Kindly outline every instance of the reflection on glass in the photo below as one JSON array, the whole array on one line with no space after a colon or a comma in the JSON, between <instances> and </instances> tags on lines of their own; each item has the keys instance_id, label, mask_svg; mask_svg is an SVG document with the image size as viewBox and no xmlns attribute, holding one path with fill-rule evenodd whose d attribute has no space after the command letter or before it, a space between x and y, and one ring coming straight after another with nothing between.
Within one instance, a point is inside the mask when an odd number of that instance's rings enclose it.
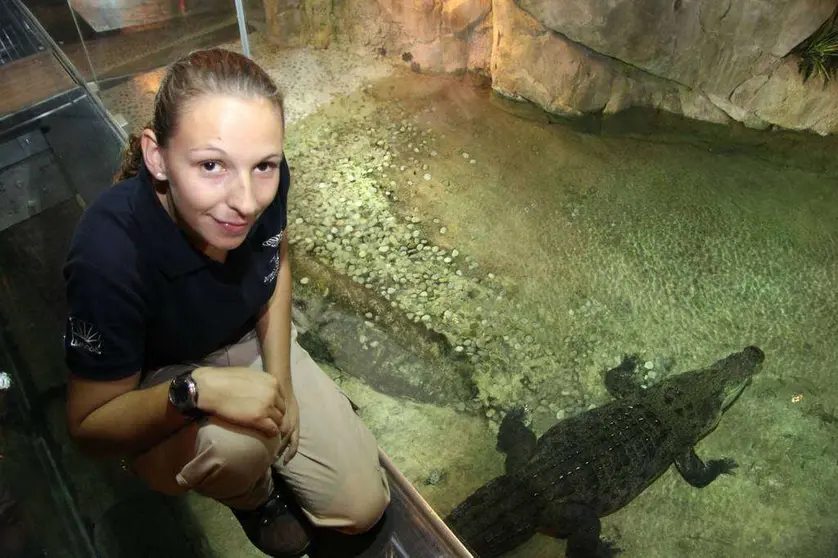
<instances>
[{"instance_id":1,"label":"reflection on glass","mask_svg":"<svg viewBox=\"0 0 838 558\"><path fill-rule=\"evenodd\" d=\"M149 114L148 104L165 65L195 49L240 42L234 0L171 1L165 0L107 4L86 0L68 0L73 9L73 19L65 21L64 25L77 25L82 39L74 42L65 41L62 48L73 61L80 61L88 57L97 81L101 98L112 114L127 120L129 132L146 122Z\"/></svg>"},{"instance_id":2,"label":"reflection on glass","mask_svg":"<svg viewBox=\"0 0 838 558\"><path fill-rule=\"evenodd\" d=\"M73 80L64 70L44 39L40 37L24 10L20 9L16 2L9 1L0 3L0 81L3 93L0 97L0 119L35 105L45 100L74 89L76 85Z\"/></svg>"}]
</instances>

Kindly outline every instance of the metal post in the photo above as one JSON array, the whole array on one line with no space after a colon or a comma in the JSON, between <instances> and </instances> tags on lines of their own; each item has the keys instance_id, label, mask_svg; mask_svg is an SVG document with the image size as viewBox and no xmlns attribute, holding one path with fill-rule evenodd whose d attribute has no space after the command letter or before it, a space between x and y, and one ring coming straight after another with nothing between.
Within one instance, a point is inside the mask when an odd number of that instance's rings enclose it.
<instances>
[{"instance_id":1,"label":"metal post","mask_svg":"<svg viewBox=\"0 0 838 558\"><path fill-rule=\"evenodd\" d=\"M236 10L241 41L244 55L250 57L249 41L247 31L244 8L243 5L243 0L235 0Z\"/></svg>"}]
</instances>

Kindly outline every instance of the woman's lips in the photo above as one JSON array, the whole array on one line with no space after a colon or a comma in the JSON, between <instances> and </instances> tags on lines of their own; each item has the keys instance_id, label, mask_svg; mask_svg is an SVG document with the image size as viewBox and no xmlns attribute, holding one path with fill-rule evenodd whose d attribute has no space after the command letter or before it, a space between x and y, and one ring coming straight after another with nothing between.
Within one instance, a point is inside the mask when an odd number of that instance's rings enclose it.
<instances>
[{"instance_id":1,"label":"woman's lips","mask_svg":"<svg viewBox=\"0 0 838 558\"><path fill-rule=\"evenodd\" d=\"M250 224L247 222L228 222L214 219L219 226L225 231L230 234L234 235L238 235L246 231Z\"/></svg>"}]
</instances>

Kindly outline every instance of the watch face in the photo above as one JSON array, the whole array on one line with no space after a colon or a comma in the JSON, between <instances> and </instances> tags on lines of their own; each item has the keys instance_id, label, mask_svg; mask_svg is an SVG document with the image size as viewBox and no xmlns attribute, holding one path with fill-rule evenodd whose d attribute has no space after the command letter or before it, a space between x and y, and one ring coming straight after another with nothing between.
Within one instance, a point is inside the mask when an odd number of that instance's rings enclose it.
<instances>
[{"instance_id":1,"label":"watch face","mask_svg":"<svg viewBox=\"0 0 838 558\"><path fill-rule=\"evenodd\" d=\"M179 406L186 405L191 402L189 383L186 378L177 378L172 385L172 393L173 403Z\"/></svg>"}]
</instances>

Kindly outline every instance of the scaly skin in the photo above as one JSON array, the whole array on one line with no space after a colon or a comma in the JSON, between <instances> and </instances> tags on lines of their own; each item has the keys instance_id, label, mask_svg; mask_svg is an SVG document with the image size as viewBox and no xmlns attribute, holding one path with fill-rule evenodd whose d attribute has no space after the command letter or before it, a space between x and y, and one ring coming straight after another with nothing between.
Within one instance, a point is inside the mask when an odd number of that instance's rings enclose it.
<instances>
[{"instance_id":1,"label":"scaly skin","mask_svg":"<svg viewBox=\"0 0 838 558\"><path fill-rule=\"evenodd\" d=\"M568 556L611 557L617 549L599 538L599 519L623 507L644 490L674 463L687 481L694 486L706 486L720 474L729 473L736 463L725 458L704 463L693 453L693 446L716 427L722 414L750 380L765 356L757 347L749 347L706 368L674 376L646 390L630 383L629 378L638 360L633 357L607 373L606 383L610 392L621 397L605 405L560 422L545 432L534 447L530 442L534 435L523 426L521 412L513 411L505 418L500 430L498 447L508 452L507 473L485 484L454 509L445 521L477 556L484 558L499 556L517 547L539 531L568 539Z\"/></svg>"}]
</instances>

